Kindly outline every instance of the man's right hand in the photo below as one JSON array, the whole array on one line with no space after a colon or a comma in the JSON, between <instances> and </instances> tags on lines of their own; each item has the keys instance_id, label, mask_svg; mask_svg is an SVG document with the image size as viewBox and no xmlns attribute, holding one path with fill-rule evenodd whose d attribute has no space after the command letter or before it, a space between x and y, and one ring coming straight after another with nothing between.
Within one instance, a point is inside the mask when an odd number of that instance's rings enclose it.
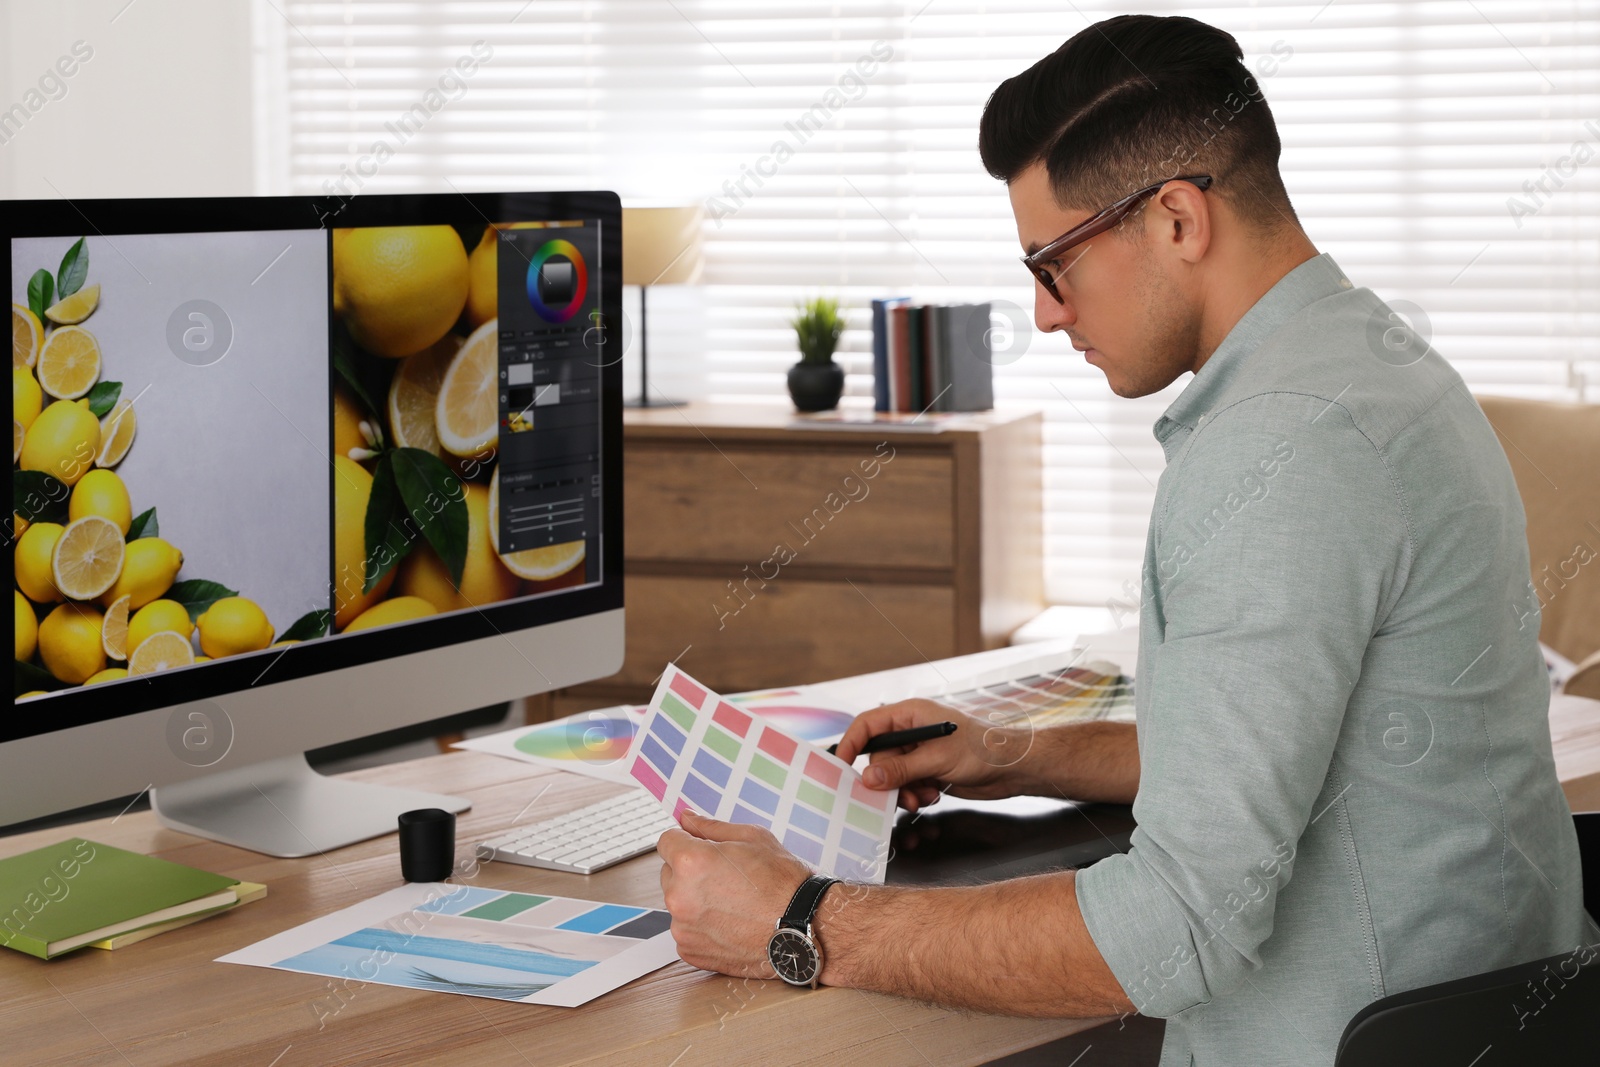
<instances>
[{"instance_id":1,"label":"man's right hand","mask_svg":"<svg viewBox=\"0 0 1600 1067\"><path fill-rule=\"evenodd\" d=\"M871 737L884 733L951 721L958 726L949 736L870 754L870 766L862 773L865 784L874 789L899 789L899 805L913 812L934 802L946 792L967 799L996 799L1015 795L1025 788L1018 767L1032 745L1032 732L1026 727L1000 727L926 699L912 699L876 708L857 717L837 744L837 757L851 764Z\"/></svg>"}]
</instances>

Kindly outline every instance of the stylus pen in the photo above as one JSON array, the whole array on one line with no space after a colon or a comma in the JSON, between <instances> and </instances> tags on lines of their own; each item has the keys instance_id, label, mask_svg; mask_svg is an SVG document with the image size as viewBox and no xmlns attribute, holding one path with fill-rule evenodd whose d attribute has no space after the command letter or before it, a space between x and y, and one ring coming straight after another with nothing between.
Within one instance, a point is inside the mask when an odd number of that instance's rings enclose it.
<instances>
[{"instance_id":1,"label":"stylus pen","mask_svg":"<svg viewBox=\"0 0 1600 1067\"><path fill-rule=\"evenodd\" d=\"M870 738L861 750L863 754L867 754L946 736L956 731L957 723L947 721L942 723L896 731L889 731ZM827 751L831 754L836 754L837 744L829 746Z\"/></svg>"}]
</instances>

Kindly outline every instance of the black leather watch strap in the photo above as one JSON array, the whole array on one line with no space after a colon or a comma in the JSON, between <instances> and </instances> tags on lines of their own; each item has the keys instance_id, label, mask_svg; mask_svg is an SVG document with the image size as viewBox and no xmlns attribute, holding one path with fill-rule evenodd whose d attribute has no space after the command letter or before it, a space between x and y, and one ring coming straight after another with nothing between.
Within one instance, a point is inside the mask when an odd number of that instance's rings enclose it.
<instances>
[{"instance_id":1,"label":"black leather watch strap","mask_svg":"<svg viewBox=\"0 0 1600 1067\"><path fill-rule=\"evenodd\" d=\"M827 889L840 879L817 875L813 875L805 879L797 888L778 925L784 927L802 931L806 930Z\"/></svg>"}]
</instances>

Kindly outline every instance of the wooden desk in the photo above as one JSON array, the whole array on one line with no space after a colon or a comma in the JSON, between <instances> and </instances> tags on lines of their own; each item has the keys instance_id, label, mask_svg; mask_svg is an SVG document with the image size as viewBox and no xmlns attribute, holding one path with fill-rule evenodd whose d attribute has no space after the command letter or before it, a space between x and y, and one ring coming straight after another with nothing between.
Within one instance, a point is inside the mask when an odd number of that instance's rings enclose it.
<instances>
[{"instance_id":1,"label":"wooden desk","mask_svg":"<svg viewBox=\"0 0 1600 1067\"><path fill-rule=\"evenodd\" d=\"M89 948L47 963L9 950L0 954L0 1062L118 1067L212 1065L469 1064L473 1067L586 1064L692 1067L708 1064L868 1064L877 1066L979 1063L1096 1025L1093 1021L1024 1020L951 1011L908 1000L838 989L794 990L780 983L734 980L676 963L578 1009L559 1009L353 983L336 1015L318 1015L337 1003L328 978L210 962L222 954L400 885L393 834L305 861L270 858L161 828L148 812L0 839L0 855L14 854L75 835L269 885L265 900L111 953ZM458 826L458 870L469 860L472 844L538 812L553 814L591 802L617 787L485 755L459 752L356 773L351 777L467 794L474 802ZM484 864L462 883L660 907L659 859L653 853L587 877L499 863Z\"/></svg>"},{"instance_id":2,"label":"wooden desk","mask_svg":"<svg viewBox=\"0 0 1600 1067\"><path fill-rule=\"evenodd\" d=\"M580 1009L554 1009L370 985L356 988L336 1015L323 1019L316 1006L335 1004L327 978L212 963L217 956L400 885L393 835L306 860L273 859L161 828L148 812L0 839L3 857L76 835L270 885L267 899L113 953L87 949L48 963L5 950L0 958L0 1063L121 1066L156 1065L470 1064L474 1067L599 1063L656 1067L696 1067L707 1064L860 1064L881 1067L979 1063L1089 1028L1098 1021L1025 1020L956 1012L902 999L835 989L797 991L776 982L743 982L673 964ZM615 786L476 753L459 752L356 773L354 778L467 794L475 807L459 819L457 859L465 864L473 844L519 821L577 808L614 790ZM660 907L659 859L653 853L588 877L490 863L457 882ZM1573 809L1600 808L1600 723L1586 704L1556 708L1551 726L1558 772ZM857 686L857 696L936 692L951 664L930 663L837 683ZM966 659L965 669L1015 677L1034 656L1052 655L1052 645L997 649Z\"/></svg>"}]
</instances>

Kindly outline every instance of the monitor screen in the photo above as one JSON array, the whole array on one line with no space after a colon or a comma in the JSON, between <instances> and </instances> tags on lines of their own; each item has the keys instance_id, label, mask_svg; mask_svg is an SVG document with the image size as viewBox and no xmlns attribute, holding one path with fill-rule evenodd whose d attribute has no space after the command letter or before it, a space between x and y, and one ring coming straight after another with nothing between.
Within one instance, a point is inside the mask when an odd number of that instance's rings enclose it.
<instances>
[{"instance_id":1,"label":"monitor screen","mask_svg":"<svg viewBox=\"0 0 1600 1067\"><path fill-rule=\"evenodd\" d=\"M15 391L12 552L16 582L16 706L0 731L1 742L620 607L620 517L603 490L620 475L619 444L602 411L618 401L619 306L620 222L615 196L600 193L170 201L104 201L6 207Z\"/></svg>"}]
</instances>

